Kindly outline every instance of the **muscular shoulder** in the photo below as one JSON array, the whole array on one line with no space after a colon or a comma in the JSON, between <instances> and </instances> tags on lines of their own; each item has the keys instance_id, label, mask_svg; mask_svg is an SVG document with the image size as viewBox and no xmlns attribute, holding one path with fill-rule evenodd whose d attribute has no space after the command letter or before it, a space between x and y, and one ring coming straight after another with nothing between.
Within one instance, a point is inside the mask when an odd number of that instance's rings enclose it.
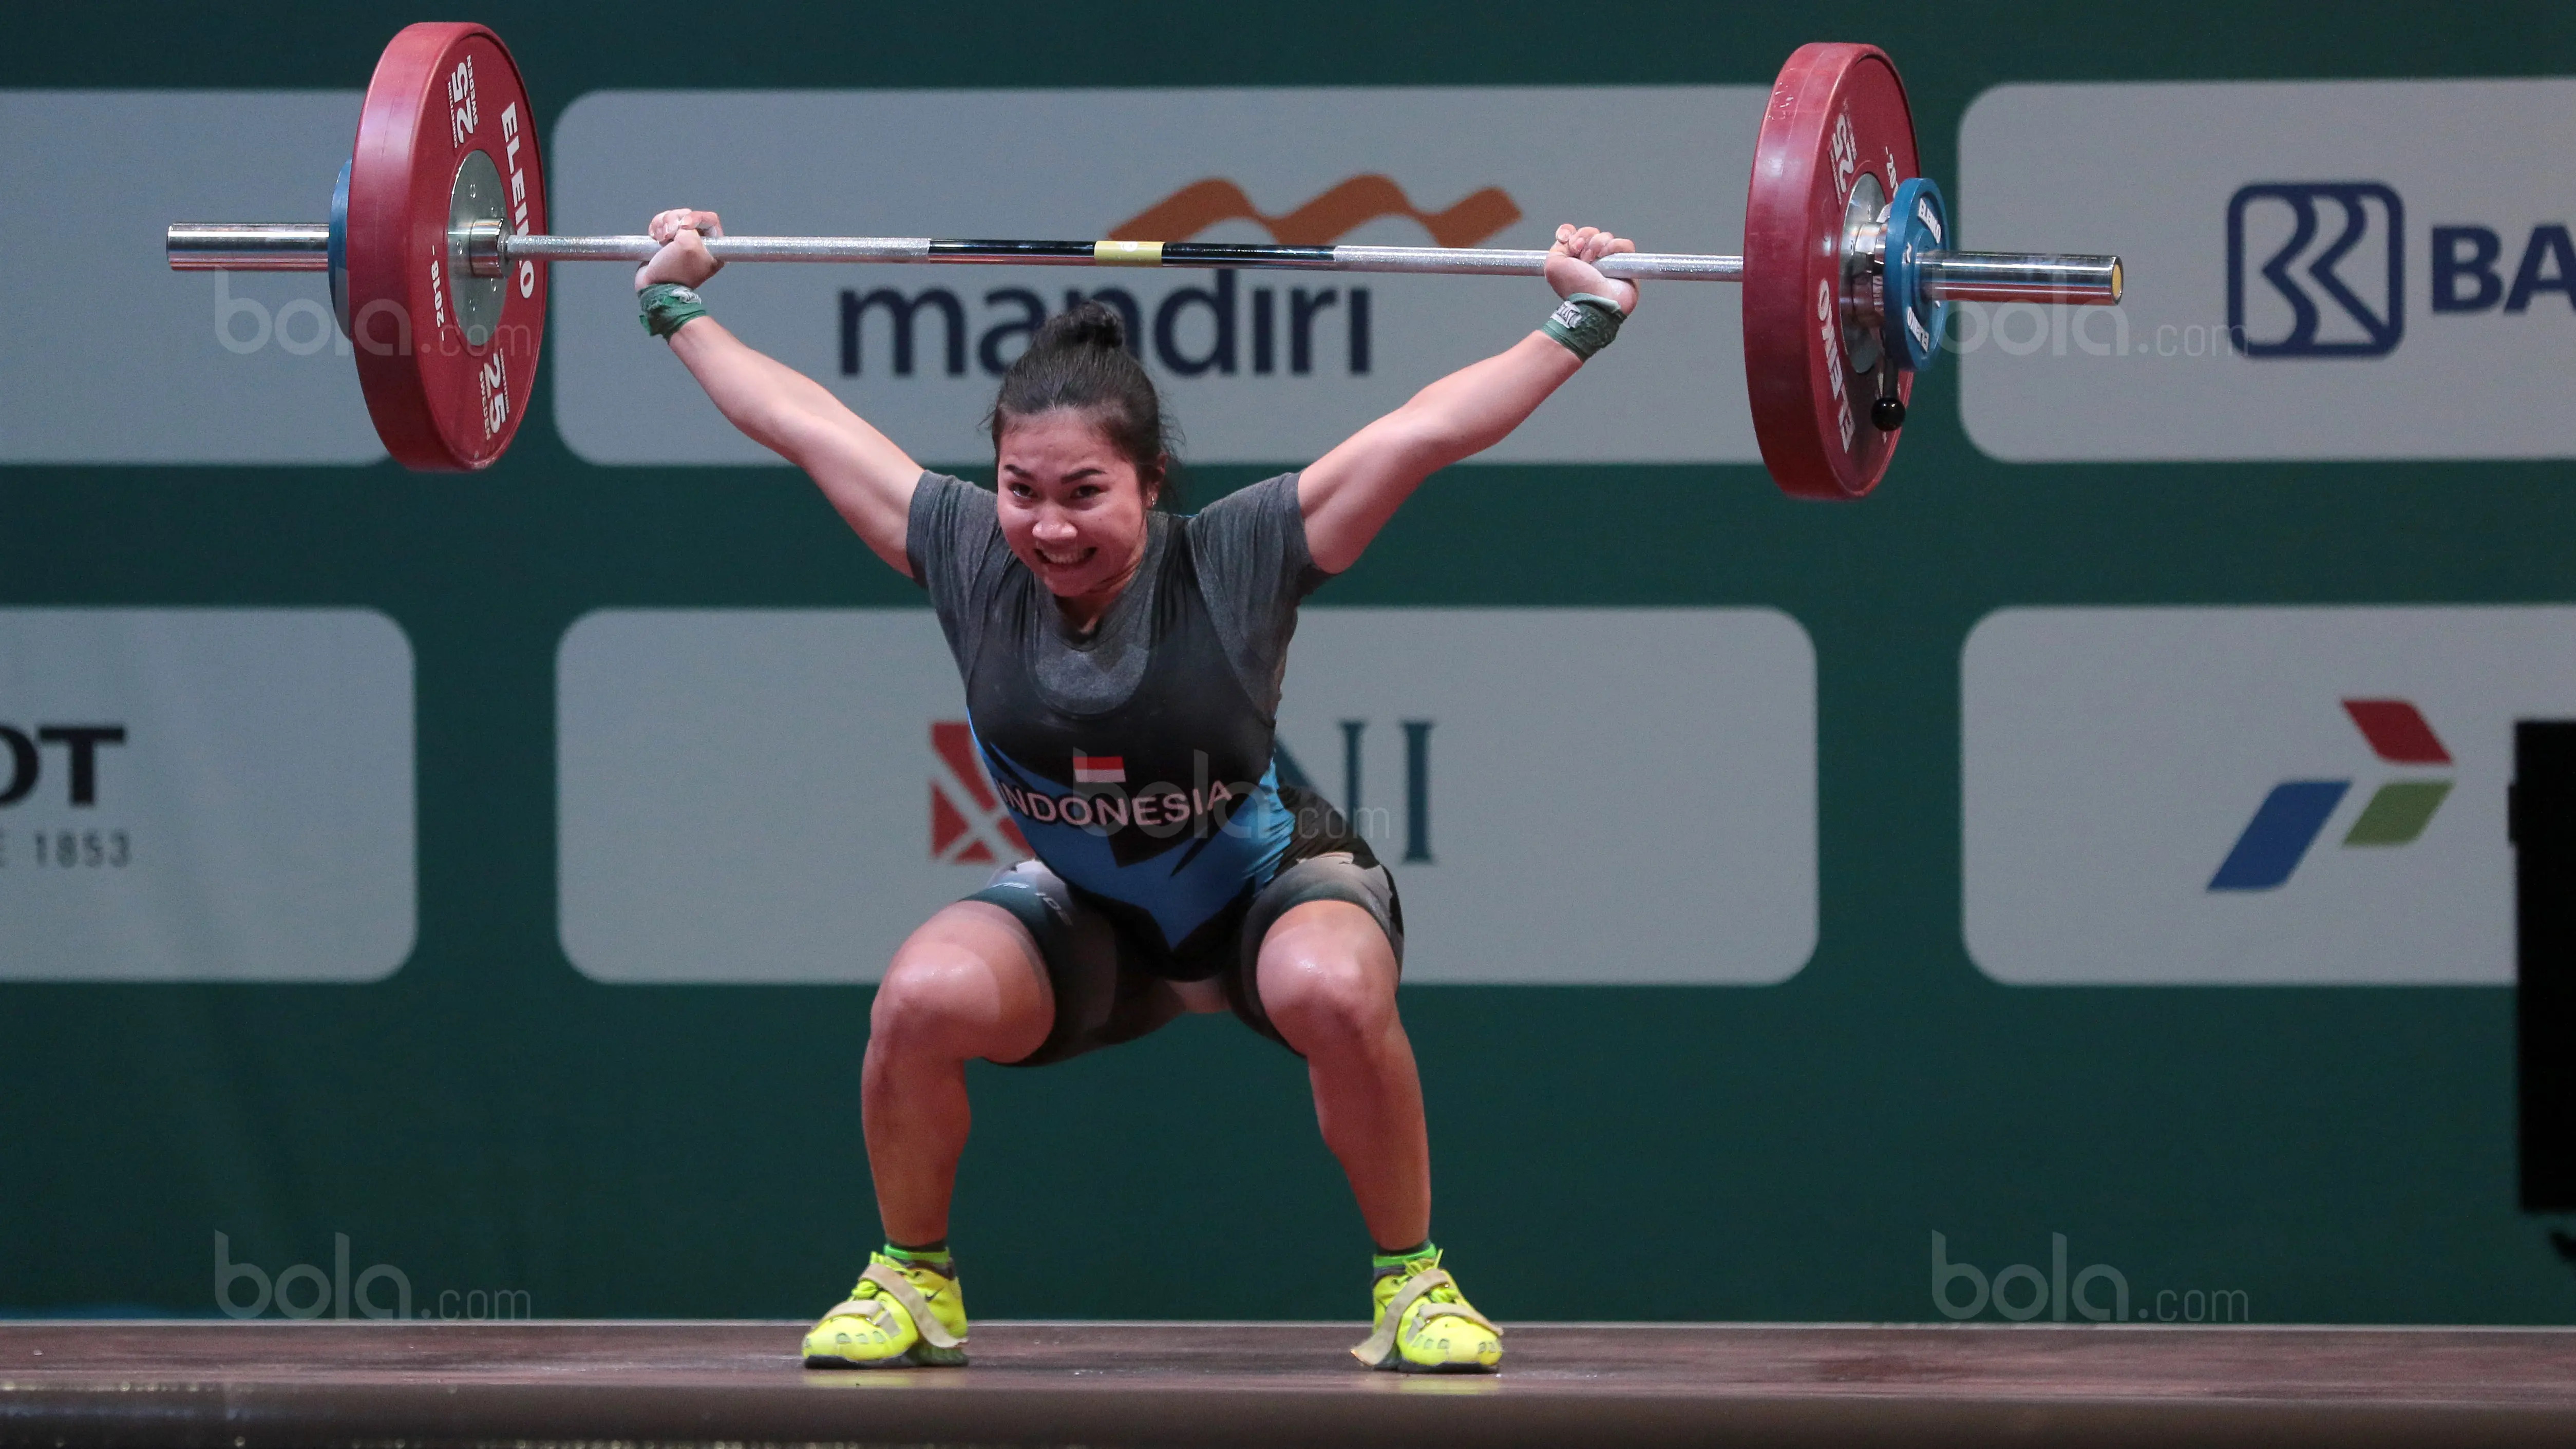
<instances>
[{"instance_id":1,"label":"muscular shoulder","mask_svg":"<svg viewBox=\"0 0 2576 1449\"><path fill-rule=\"evenodd\" d=\"M977 541L977 535L998 530L997 500L993 493L957 477L924 470L910 499L907 532L907 552L916 566L930 560L960 541Z\"/></svg>"},{"instance_id":2,"label":"muscular shoulder","mask_svg":"<svg viewBox=\"0 0 2576 1449\"><path fill-rule=\"evenodd\" d=\"M924 471L909 502L905 553L914 580L924 589L963 659L966 641L959 632L981 618L983 604L999 581L1010 556L998 522L997 500L994 493L956 477Z\"/></svg>"},{"instance_id":3,"label":"muscular shoulder","mask_svg":"<svg viewBox=\"0 0 2576 1449\"><path fill-rule=\"evenodd\" d=\"M1259 482L1220 499L1186 521L1201 570L1229 576L1229 583L1249 583L1267 576L1284 575L1294 581L1313 569L1298 497L1298 473L1290 472Z\"/></svg>"}]
</instances>

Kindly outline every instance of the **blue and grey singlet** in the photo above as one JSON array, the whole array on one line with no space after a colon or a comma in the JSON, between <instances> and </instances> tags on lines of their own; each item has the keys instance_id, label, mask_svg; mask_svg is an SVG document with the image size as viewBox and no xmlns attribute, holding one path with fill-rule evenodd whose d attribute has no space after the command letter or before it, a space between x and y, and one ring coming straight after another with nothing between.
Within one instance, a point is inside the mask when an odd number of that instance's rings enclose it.
<instances>
[{"instance_id":1,"label":"blue and grey singlet","mask_svg":"<svg viewBox=\"0 0 2576 1449\"><path fill-rule=\"evenodd\" d=\"M907 546L915 574L931 594L965 681L968 712L983 759L1013 819L1039 860L1144 941L1161 946L1173 976L1199 975L1219 947L1230 950L1244 905L1288 861L1321 849L1354 849L1334 811L1304 791L1282 790L1272 758L1276 704L1297 603L1326 577L1311 565L1291 474L1253 486L1187 519L1153 514L1145 562L1087 640L1070 634L1052 598L1002 542L993 494L943 475L925 474L913 502Z\"/></svg>"}]
</instances>

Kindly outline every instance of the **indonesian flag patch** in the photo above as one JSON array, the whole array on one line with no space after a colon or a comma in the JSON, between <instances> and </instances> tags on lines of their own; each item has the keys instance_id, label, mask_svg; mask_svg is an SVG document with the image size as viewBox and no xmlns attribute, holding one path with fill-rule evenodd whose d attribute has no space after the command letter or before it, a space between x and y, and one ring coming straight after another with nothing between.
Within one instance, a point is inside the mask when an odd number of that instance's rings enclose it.
<instances>
[{"instance_id":1,"label":"indonesian flag patch","mask_svg":"<svg viewBox=\"0 0 2576 1449\"><path fill-rule=\"evenodd\" d=\"M1078 784L1123 784L1126 780L1123 757L1076 754L1073 758L1074 781Z\"/></svg>"}]
</instances>

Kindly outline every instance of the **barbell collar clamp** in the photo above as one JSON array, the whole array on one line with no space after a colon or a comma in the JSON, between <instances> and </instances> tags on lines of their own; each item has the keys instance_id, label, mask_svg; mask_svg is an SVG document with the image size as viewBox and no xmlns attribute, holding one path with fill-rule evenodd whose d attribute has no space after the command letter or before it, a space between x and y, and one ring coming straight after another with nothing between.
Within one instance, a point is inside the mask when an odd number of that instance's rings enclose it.
<instances>
[{"instance_id":1,"label":"barbell collar clamp","mask_svg":"<svg viewBox=\"0 0 2576 1449\"><path fill-rule=\"evenodd\" d=\"M506 267L503 246L507 233L507 225L497 220L485 219L471 222L451 234L458 237L470 276L488 279L502 277Z\"/></svg>"}]
</instances>

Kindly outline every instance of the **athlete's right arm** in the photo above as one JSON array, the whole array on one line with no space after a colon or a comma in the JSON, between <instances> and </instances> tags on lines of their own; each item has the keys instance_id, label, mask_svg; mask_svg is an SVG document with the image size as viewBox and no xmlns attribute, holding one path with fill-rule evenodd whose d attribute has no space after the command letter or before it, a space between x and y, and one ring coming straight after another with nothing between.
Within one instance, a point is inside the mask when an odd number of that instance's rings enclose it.
<instances>
[{"instance_id":1,"label":"athlete's right arm","mask_svg":"<svg viewBox=\"0 0 2576 1449\"><path fill-rule=\"evenodd\" d=\"M749 347L707 315L686 320L669 338L672 353L687 367L725 417L744 434L807 472L834 508L880 558L909 577L906 543L911 499L923 469L901 449L811 378ZM655 216L650 234L664 246L637 273L638 290L660 282L698 287L723 265L707 252L702 237L722 236L720 219L714 212L676 209Z\"/></svg>"}]
</instances>

